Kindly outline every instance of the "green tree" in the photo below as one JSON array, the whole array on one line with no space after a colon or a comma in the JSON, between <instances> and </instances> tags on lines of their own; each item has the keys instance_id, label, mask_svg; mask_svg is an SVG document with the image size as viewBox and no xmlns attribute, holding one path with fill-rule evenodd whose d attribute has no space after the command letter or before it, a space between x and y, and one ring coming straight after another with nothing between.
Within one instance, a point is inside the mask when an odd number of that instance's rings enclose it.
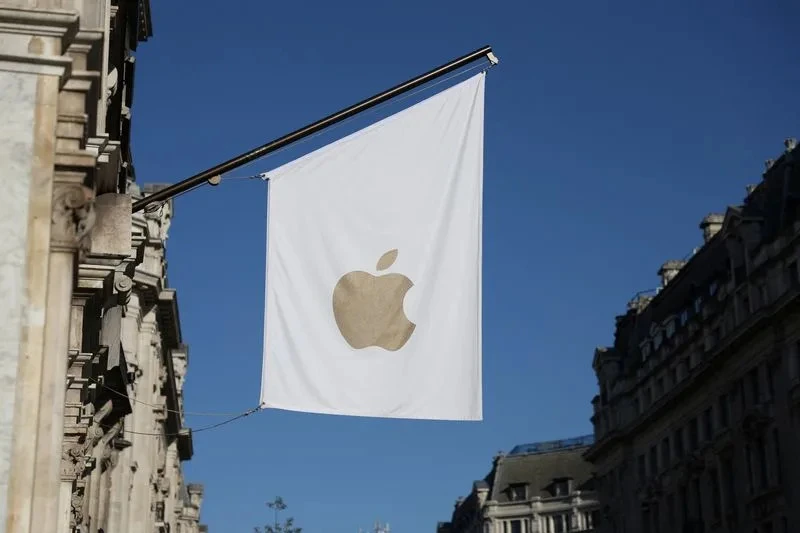
<instances>
[{"instance_id":1,"label":"green tree","mask_svg":"<svg viewBox=\"0 0 800 533\"><path fill-rule=\"evenodd\" d=\"M254 533L301 533L303 528L294 527L294 518L290 517L286 519L283 523L279 523L279 513L288 508L281 497L277 496L273 501L266 503L266 506L273 510L274 514L274 520L272 525L266 525L262 527L254 527Z\"/></svg>"}]
</instances>

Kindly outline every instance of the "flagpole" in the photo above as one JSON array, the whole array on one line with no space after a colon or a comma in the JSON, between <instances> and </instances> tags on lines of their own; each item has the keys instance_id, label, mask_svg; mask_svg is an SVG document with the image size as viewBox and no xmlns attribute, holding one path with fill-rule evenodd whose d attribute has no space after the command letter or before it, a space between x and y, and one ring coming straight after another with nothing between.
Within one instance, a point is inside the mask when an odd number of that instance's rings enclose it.
<instances>
[{"instance_id":1,"label":"flagpole","mask_svg":"<svg viewBox=\"0 0 800 533\"><path fill-rule=\"evenodd\" d=\"M320 131L328 127L442 76L483 57L487 57L494 64L498 60L492 53L492 47L487 45L389 89L292 132L254 149L147 196L133 204L132 211L137 212L153 203L165 201L206 182L214 184L219 183L219 176Z\"/></svg>"}]
</instances>

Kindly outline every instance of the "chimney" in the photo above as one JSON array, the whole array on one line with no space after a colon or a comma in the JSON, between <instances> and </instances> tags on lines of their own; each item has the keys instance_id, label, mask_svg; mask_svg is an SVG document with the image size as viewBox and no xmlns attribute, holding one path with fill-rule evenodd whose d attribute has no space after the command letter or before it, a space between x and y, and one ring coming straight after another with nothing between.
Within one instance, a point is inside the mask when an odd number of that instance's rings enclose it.
<instances>
[{"instance_id":1,"label":"chimney","mask_svg":"<svg viewBox=\"0 0 800 533\"><path fill-rule=\"evenodd\" d=\"M685 261L675 260L671 260L664 263L659 270L658 273L662 280L662 287L664 287L677 275L680 270L686 263Z\"/></svg>"},{"instance_id":2,"label":"chimney","mask_svg":"<svg viewBox=\"0 0 800 533\"><path fill-rule=\"evenodd\" d=\"M704 242L708 242L722 227L724 219L724 215L712 213L703 218L699 226L703 232Z\"/></svg>"}]
</instances>

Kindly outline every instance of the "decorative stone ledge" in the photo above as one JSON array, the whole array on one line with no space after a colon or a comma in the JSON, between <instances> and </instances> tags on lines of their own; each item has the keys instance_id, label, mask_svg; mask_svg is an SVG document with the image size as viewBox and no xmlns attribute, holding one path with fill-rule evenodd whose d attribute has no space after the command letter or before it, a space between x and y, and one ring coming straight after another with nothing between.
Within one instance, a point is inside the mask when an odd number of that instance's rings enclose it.
<instances>
[{"instance_id":1,"label":"decorative stone ledge","mask_svg":"<svg viewBox=\"0 0 800 533\"><path fill-rule=\"evenodd\" d=\"M72 59L64 55L69 45L78 33L79 27L79 12L71 10L47 9L4 6L0 8L0 39L3 43L3 53L0 53L0 70L35 74L54 75L62 78L62 85L71 73Z\"/></svg>"}]
</instances>

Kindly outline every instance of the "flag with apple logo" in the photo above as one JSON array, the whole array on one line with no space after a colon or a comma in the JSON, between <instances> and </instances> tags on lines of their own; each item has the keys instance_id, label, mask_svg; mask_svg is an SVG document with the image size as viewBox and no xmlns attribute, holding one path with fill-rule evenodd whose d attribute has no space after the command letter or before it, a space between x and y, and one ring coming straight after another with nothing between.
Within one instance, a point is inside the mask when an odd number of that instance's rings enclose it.
<instances>
[{"instance_id":1,"label":"flag with apple logo","mask_svg":"<svg viewBox=\"0 0 800 533\"><path fill-rule=\"evenodd\" d=\"M265 331L261 407L304 412L373 417L448 420L482 420L481 286L484 92L485 73L480 73L411 107L268 173L269 179Z\"/></svg>"}]
</instances>

